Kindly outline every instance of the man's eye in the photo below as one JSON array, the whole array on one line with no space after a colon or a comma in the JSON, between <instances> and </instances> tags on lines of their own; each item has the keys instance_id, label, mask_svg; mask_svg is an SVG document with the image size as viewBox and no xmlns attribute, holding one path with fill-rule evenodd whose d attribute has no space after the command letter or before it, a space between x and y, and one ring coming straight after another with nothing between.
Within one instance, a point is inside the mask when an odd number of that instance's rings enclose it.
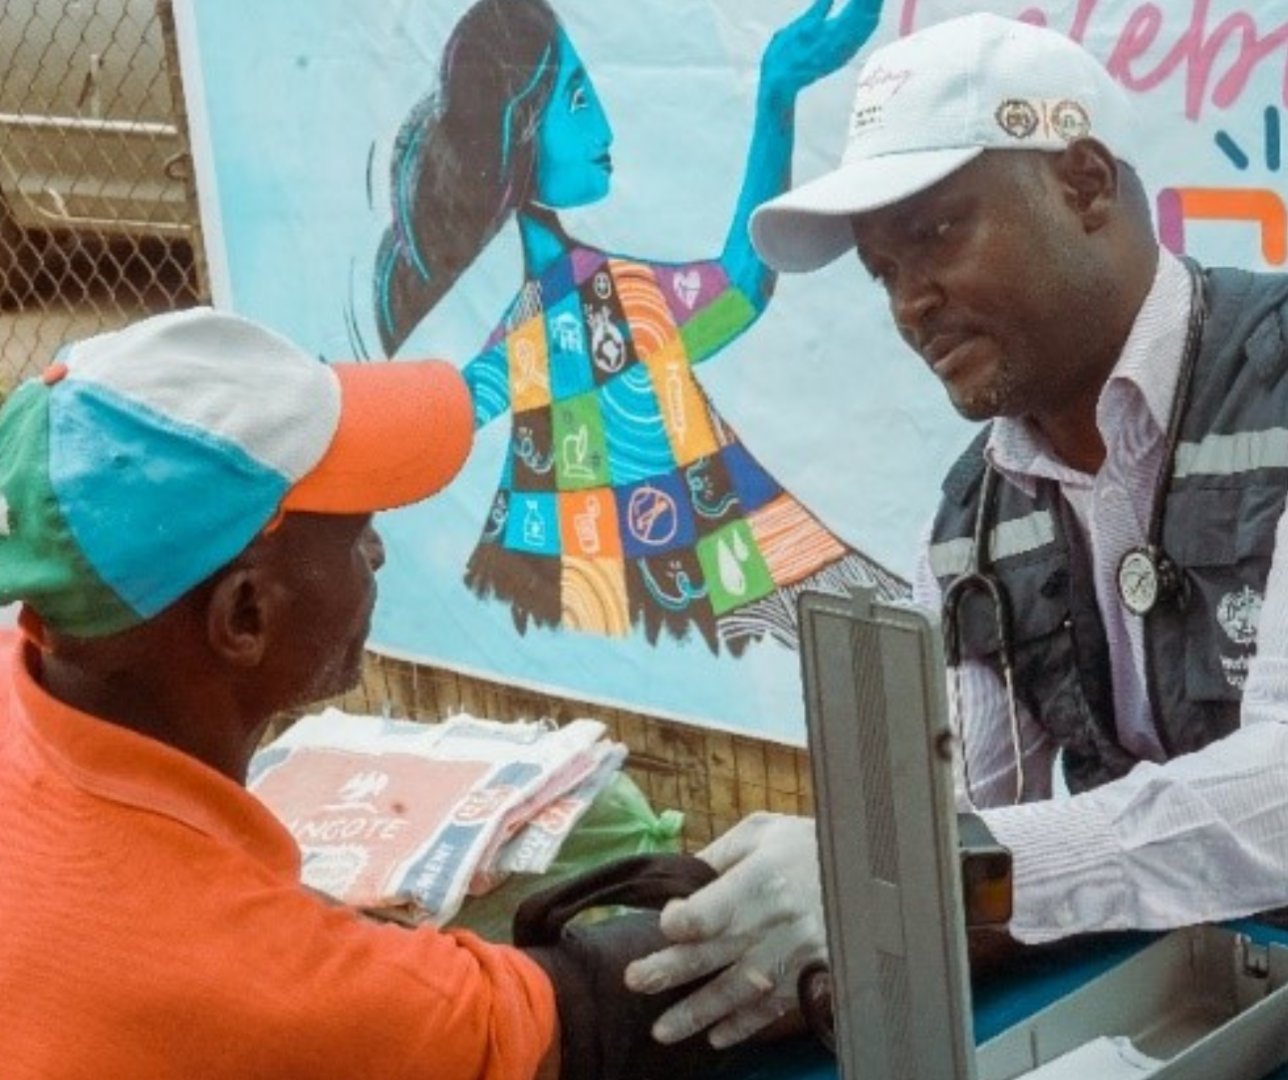
<instances>
[{"instance_id":1,"label":"man's eye","mask_svg":"<svg viewBox=\"0 0 1288 1080\"><path fill-rule=\"evenodd\" d=\"M586 92L584 87L579 87L572 91L569 106L569 111L575 113L585 108L588 104Z\"/></svg>"}]
</instances>

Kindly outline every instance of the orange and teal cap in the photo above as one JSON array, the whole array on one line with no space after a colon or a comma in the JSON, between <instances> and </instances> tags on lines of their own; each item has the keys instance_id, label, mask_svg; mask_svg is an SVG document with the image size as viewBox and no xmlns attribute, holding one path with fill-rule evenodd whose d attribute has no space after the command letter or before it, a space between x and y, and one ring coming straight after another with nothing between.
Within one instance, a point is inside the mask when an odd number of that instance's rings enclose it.
<instances>
[{"instance_id":1,"label":"orange and teal cap","mask_svg":"<svg viewBox=\"0 0 1288 1080\"><path fill-rule=\"evenodd\" d=\"M54 632L84 637L112 634L150 619L236 557L282 512L372 513L421 500L445 486L462 467L472 444L473 420L470 394L457 368L441 360L325 364L271 330L232 314L199 308L157 316L74 344L43 376L21 383L0 408L0 603L23 602Z\"/></svg>"}]
</instances>

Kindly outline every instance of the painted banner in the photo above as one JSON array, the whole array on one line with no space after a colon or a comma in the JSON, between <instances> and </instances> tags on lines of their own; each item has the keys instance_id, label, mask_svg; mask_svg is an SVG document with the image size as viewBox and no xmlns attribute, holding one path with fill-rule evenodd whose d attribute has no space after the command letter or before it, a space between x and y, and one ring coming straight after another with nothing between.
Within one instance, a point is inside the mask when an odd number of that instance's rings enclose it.
<instances>
[{"instance_id":1,"label":"painted banner","mask_svg":"<svg viewBox=\"0 0 1288 1080\"><path fill-rule=\"evenodd\" d=\"M799 744L804 738L793 603L801 590L869 583L888 596L901 592L945 469L971 436L933 377L894 335L880 291L850 258L813 275L772 278L746 241L746 219L757 202L836 164L862 50L951 16L981 9L1043 22L1084 42L1131 92L1142 113L1141 173L1153 194L1161 242L1212 263L1281 268L1288 243L1280 137L1288 93L1288 14L1276 0L1046 0L887 0L872 37L869 0L632 0L401 0L359 5L342 0L175 0L183 69L215 303L277 327L324 359L446 357L460 365L475 395L477 446L460 480L439 498L378 518L387 551L371 644L377 651L545 691Z\"/></svg>"}]
</instances>

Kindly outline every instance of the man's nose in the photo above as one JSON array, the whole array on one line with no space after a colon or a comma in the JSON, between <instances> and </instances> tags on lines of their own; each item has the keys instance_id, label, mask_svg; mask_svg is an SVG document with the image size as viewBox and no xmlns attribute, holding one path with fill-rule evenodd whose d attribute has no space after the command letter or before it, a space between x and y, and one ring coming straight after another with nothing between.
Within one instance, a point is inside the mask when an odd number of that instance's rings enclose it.
<instances>
[{"instance_id":1,"label":"man's nose","mask_svg":"<svg viewBox=\"0 0 1288 1080\"><path fill-rule=\"evenodd\" d=\"M384 565L386 556L382 539L373 525L369 524L364 532L361 543L363 552L373 572L377 571Z\"/></svg>"},{"instance_id":2,"label":"man's nose","mask_svg":"<svg viewBox=\"0 0 1288 1080\"><path fill-rule=\"evenodd\" d=\"M904 266L890 292L890 303L893 317L897 327L903 334L915 337L929 315L938 309L943 303L943 292L934 275L917 266Z\"/></svg>"}]
</instances>

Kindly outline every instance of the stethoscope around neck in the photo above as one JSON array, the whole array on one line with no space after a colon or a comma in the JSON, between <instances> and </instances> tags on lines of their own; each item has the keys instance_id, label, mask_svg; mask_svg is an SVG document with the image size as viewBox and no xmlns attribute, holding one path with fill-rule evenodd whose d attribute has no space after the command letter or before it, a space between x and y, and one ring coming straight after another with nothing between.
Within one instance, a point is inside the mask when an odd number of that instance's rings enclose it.
<instances>
[{"instance_id":1,"label":"stethoscope around neck","mask_svg":"<svg viewBox=\"0 0 1288 1080\"><path fill-rule=\"evenodd\" d=\"M993 568L991 542L994 532L1000 475L990 463L985 465L967 568L947 584L942 597L942 621L946 663L950 672L949 699L951 722L959 743L966 797L974 803L964 739L961 681L962 640L960 617L963 601L973 593L982 597L991 611L997 638L997 656L1008 705L1008 717L1015 771L1014 803L1023 801L1025 782L1015 681L1011 603L1006 589ZM1118 563L1116 579L1119 598L1127 610L1141 618L1161 606L1177 602L1185 591L1185 577L1162 545L1166 490L1173 472L1182 423L1188 403L1206 315L1206 299L1202 276L1195 265L1186 261L1191 283L1190 317L1179 376L1165 434L1164 454L1152 496L1151 512L1145 542L1128 549Z\"/></svg>"},{"instance_id":2,"label":"stethoscope around neck","mask_svg":"<svg viewBox=\"0 0 1288 1080\"><path fill-rule=\"evenodd\" d=\"M1116 577L1118 594L1125 608L1141 618L1161 606L1173 604L1182 598L1185 590L1185 579L1178 566L1162 547L1163 520L1166 504L1166 490L1173 474L1181 427L1189 400L1207 309L1206 296L1202 275L1192 263L1186 262L1191 282L1190 318L1176 393L1170 410L1164 445L1164 455L1152 497L1150 517L1145 543L1129 548L1119 560Z\"/></svg>"}]
</instances>

